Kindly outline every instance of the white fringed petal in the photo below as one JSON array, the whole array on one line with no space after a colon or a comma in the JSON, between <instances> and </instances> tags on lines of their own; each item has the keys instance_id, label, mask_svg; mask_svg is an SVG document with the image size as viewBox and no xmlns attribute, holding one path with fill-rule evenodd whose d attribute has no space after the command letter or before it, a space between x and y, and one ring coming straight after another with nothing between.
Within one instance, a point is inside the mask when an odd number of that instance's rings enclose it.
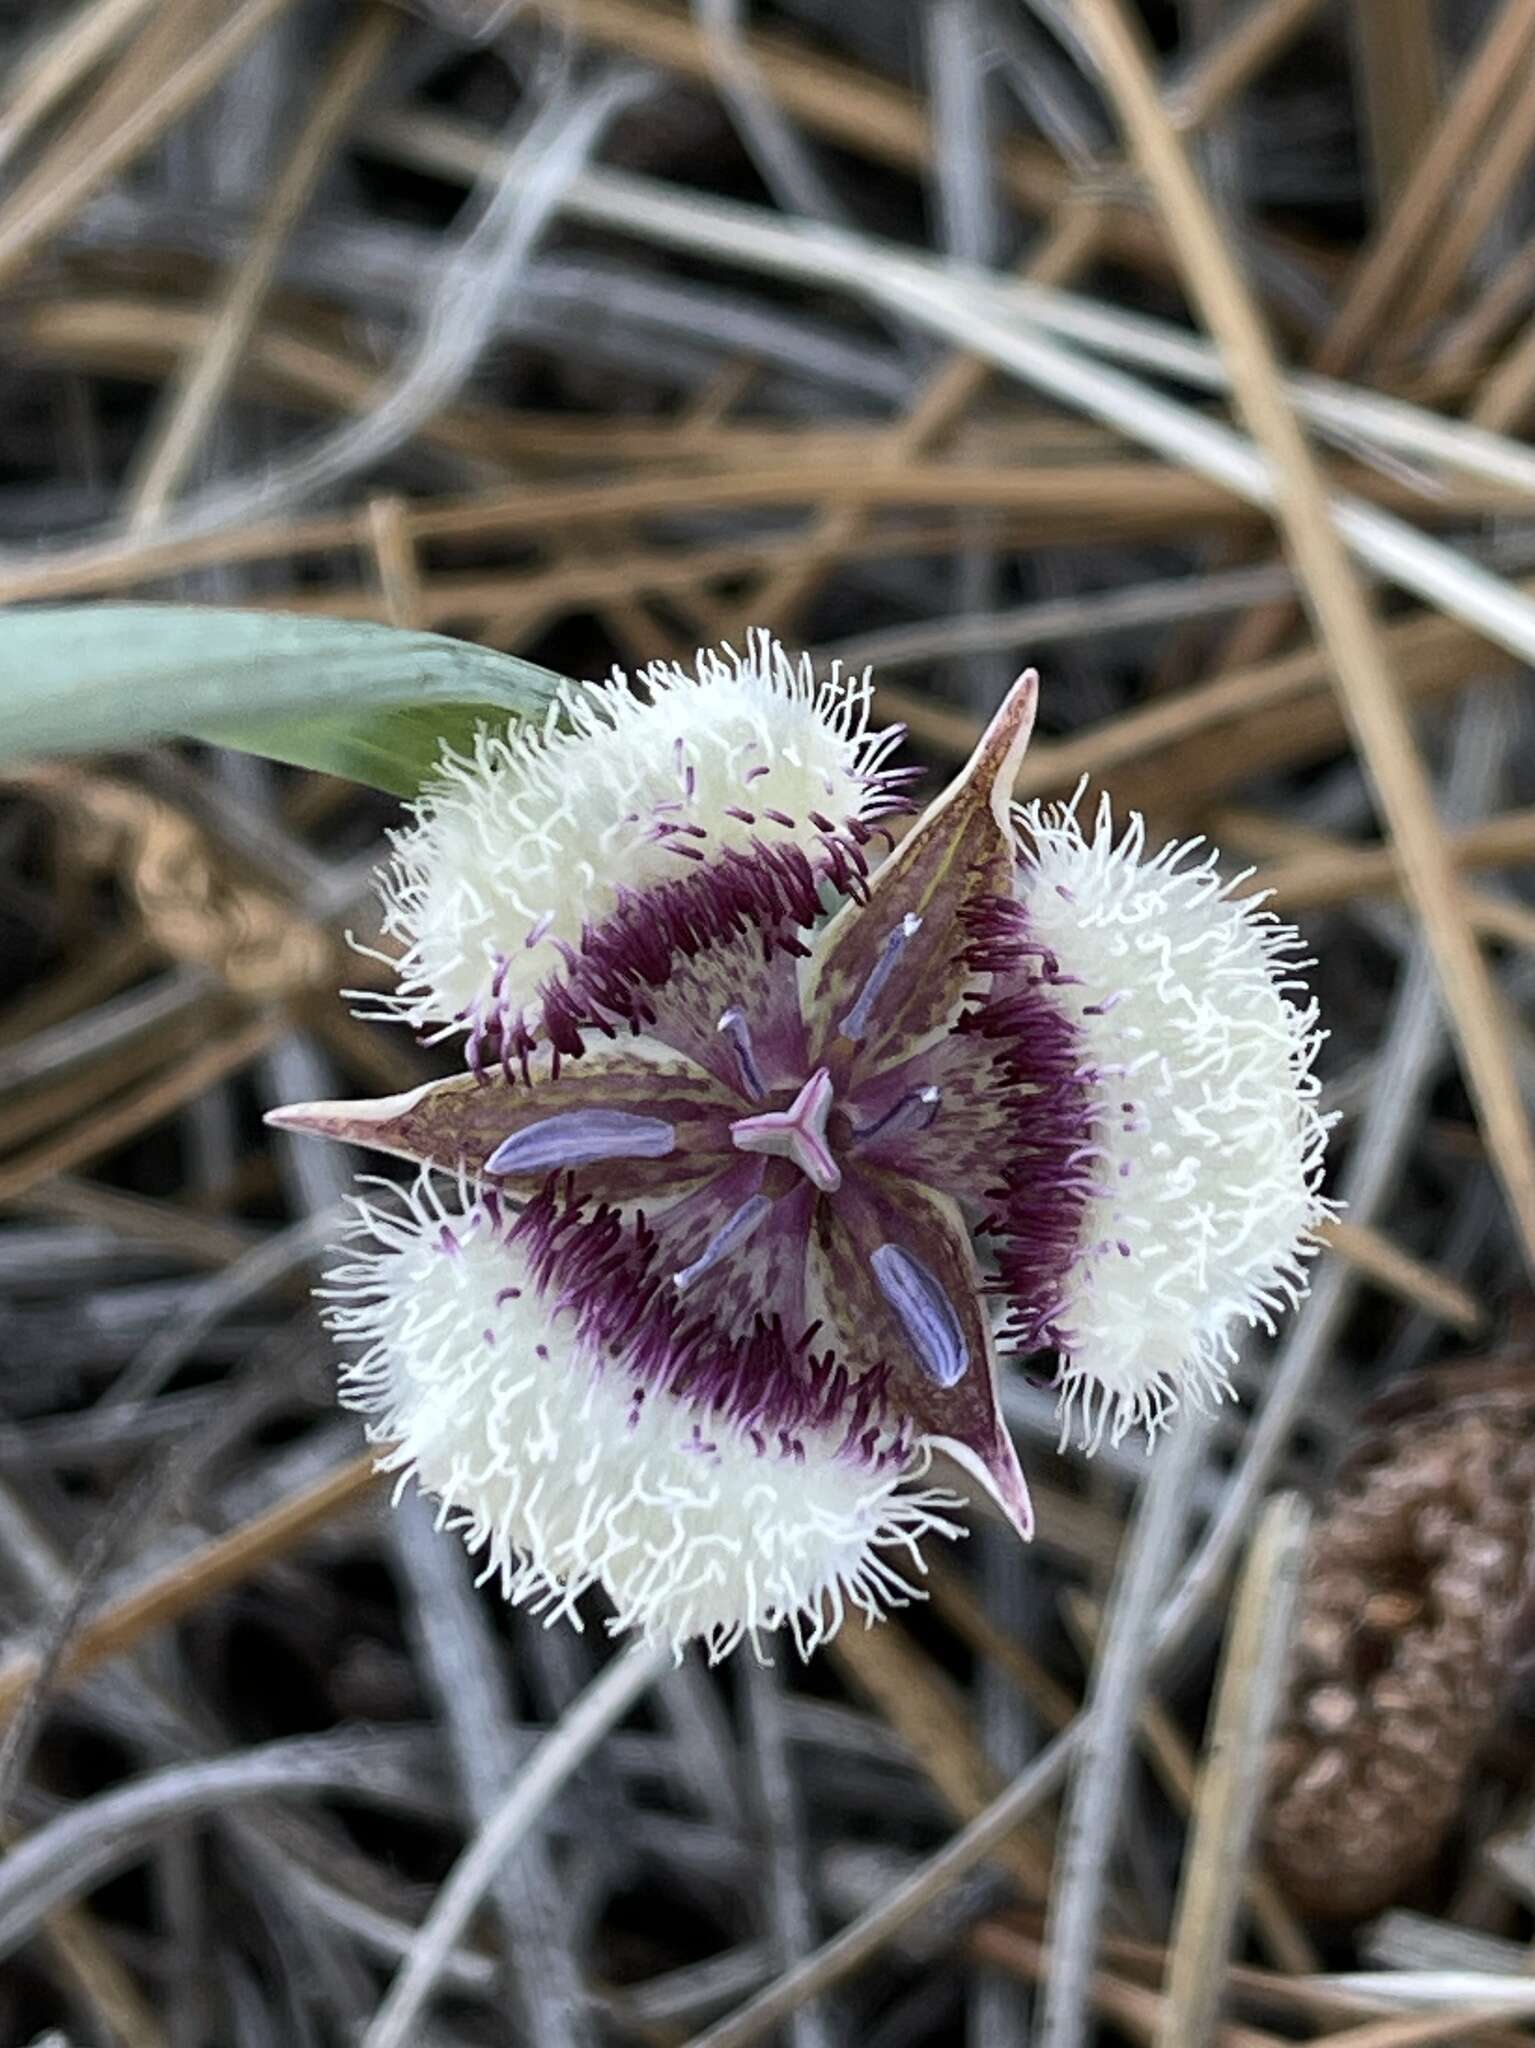
<instances>
[{"instance_id":1,"label":"white fringed petal","mask_svg":"<svg viewBox=\"0 0 1535 2048\"><path fill-rule=\"evenodd\" d=\"M960 1504L950 1493L910 1485L924 1467L879 1476L860 1470L807 1431L803 1460L759 1453L743 1436L710 1425L653 1391L638 1403L627 1377L599 1374L571 1342L568 1317L548 1318L521 1254L484 1203L448 1208L425 1179L385 1212L360 1203L358 1231L371 1245L328 1276L329 1326L362 1353L343 1369L343 1402L367 1415L369 1439L389 1446L380 1468L416 1478L512 1602L579 1623L575 1603L596 1585L609 1596L612 1632L633 1628L680 1647L697 1636L717 1659L746 1637L788 1626L803 1655L834 1633L850 1608L871 1620L914 1597L901 1569L920 1571L919 1537L962 1533L945 1515Z\"/></svg>"},{"instance_id":2,"label":"white fringed petal","mask_svg":"<svg viewBox=\"0 0 1535 2048\"><path fill-rule=\"evenodd\" d=\"M1035 936L1057 956L1063 980L1054 992L1076 1022L1101 1089L1092 1166L1095 1185L1075 1266L1066 1282L1061 1369L1063 1428L1079 1420L1086 1443L1144 1424L1153 1431L1185 1399L1198 1406L1228 1393L1234 1331L1245 1325L1272 1327L1272 1316L1304 1294L1313 1232L1330 1210L1320 1191L1328 1119L1319 1112L1312 1063L1323 1036L1297 970L1299 936L1251 899L1235 901L1199 842L1171 844L1146 858L1144 822L1136 815L1118 839L1106 797L1085 834L1077 814L1073 804L1024 810L1019 890Z\"/></svg>"},{"instance_id":3,"label":"white fringed petal","mask_svg":"<svg viewBox=\"0 0 1535 2048\"><path fill-rule=\"evenodd\" d=\"M419 1029L475 1023L490 999L524 1013L586 923L613 910L620 891L677 878L695 860L760 844L797 843L813 860L825 859L828 824L836 834L870 825L892 807L883 761L901 733L869 730L870 681L833 671L818 680L808 656L793 657L766 633L754 633L744 657L728 647L699 654L694 672L656 663L642 671L637 692L618 670L607 683L565 685L542 728L480 733L471 756L451 754L417 806L414 821L393 836L394 859L383 880L383 929L403 947L398 992L379 1001L380 1010Z\"/></svg>"}]
</instances>

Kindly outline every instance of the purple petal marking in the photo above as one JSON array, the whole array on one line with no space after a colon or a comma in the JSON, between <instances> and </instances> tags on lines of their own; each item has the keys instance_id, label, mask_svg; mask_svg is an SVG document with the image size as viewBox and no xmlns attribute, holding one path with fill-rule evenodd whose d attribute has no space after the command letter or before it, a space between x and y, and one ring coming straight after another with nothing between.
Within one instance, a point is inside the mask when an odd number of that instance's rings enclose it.
<instances>
[{"instance_id":1,"label":"purple petal marking","mask_svg":"<svg viewBox=\"0 0 1535 2048\"><path fill-rule=\"evenodd\" d=\"M946 1389L958 1383L969 1367L969 1354L958 1314L934 1274L918 1259L893 1243L883 1243L871 1254L871 1262L880 1290L897 1315L921 1367L937 1385Z\"/></svg>"},{"instance_id":2,"label":"purple petal marking","mask_svg":"<svg viewBox=\"0 0 1535 2048\"><path fill-rule=\"evenodd\" d=\"M987 895L1010 893L1015 857L1009 807L1016 774L1032 722L1038 679L1031 670L1010 693L966 768L873 874L864 903L843 904L816 937L804 985L812 1058L826 1058L838 1035L858 1047L861 1072L910 1056L948 1027L953 1011L967 991L968 976L953 937L965 905ZM884 967L884 955L898 927L907 940L898 974ZM915 935L906 919L923 919Z\"/></svg>"},{"instance_id":3,"label":"purple petal marking","mask_svg":"<svg viewBox=\"0 0 1535 2048\"><path fill-rule=\"evenodd\" d=\"M864 1471L902 1471L910 1461L913 1432L889 1406L890 1370L878 1359L856 1371L841 1358L820 1320L806 1322L803 1288L795 1282L819 1199L808 1183L777 1199L748 1260L728 1263L716 1282L720 1297L749 1263L750 1310L721 1316L714 1285L681 1295L671 1281L677 1262L646 1218L624 1218L609 1206L565 1200L557 1182L549 1179L516 1218L507 1237L524 1249L539 1291L571 1314L580 1342L659 1399L696 1412L706 1429L724 1422L749 1435L763 1457L803 1459L806 1432L832 1433L839 1454Z\"/></svg>"},{"instance_id":4,"label":"purple petal marking","mask_svg":"<svg viewBox=\"0 0 1535 2048\"><path fill-rule=\"evenodd\" d=\"M615 1158L663 1158L675 1151L677 1136L675 1125L661 1119L623 1111L592 1108L566 1112L537 1121L503 1141L485 1162L485 1172L497 1175L572 1168Z\"/></svg>"},{"instance_id":5,"label":"purple petal marking","mask_svg":"<svg viewBox=\"0 0 1535 2048\"><path fill-rule=\"evenodd\" d=\"M888 983L906 946L922 927L923 920L920 915L908 913L887 937L880 955L865 981L853 1006L842 1020L840 1029L843 1035L856 1041L865 1037L879 997Z\"/></svg>"},{"instance_id":6,"label":"purple petal marking","mask_svg":"<svg viewBox=\"0 0 1535 2048\"><path fill-rule=\"evenodd\" d=\"M758 1193L742 1203L710 1239L699 1256L674 1274L674 1286L682 1293L724 1258L756 1228L773 1206L771 1198Z\"/></svg>"},{"instance_id":7,"label":"purple petal marking","mask_svg":"<svg viewBox=\"0 0 1535 2048\"><path fill-rule=\"evenodd\" d=\"M593 1031L611 1036L613 1023L625 1021L648 1029L665 1008L668 989L685 963L708 960L733 942L748 942L759 960L781 952L797 958L805 949L797 934L821 916L820 868L792 841L768 846L755 844L749 853L728 848L694 875L623 892L613 913L587 926L563 971L541 987L540 1034L562 1056L579 1056ZM535 1049L530 1035L511 1049L518 1059Z\"/></svg>"},{"instance_id":8,"label":"purple petal marking","mask_svg":"<svg viewBox=\"0 0 1535 2048\"><path fill-rule=\"evenodd\" d=\"M1008 896L983 901L965 913L969 965L991 979L990 989L961 1016L950 1050L960 1062L992 1061L991 1099L1006 1129L995 1143L978 1120L972 1141L983 1148L984 1171L977 1177L978 1198L991 1206L980 1227L995 1241L996 1291L1008 1302L1002 1340L1017 1349L1063 1348L1062 1331L1070 1317L1066 1283L1081 1249L1084 1220L1097 1187L1103 1077L1089 1063L1079 1028L1057 993L1063 976L1058 961L1035 935L1027 905ZM970 1165L951 1116L942 1133L959 1175Z\"/></svg>"}]
</instances>

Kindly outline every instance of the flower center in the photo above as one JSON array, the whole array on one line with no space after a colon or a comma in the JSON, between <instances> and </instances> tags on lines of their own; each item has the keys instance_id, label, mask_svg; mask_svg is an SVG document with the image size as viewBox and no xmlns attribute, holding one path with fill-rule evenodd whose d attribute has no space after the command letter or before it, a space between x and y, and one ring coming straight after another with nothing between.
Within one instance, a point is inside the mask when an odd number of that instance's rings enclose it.
<instances>
[{"instance_id":1,"label":"flower center","mask_svg":"<svg viewBox=\"0 0 1535 2048\"><path fill-rule=\"evenodd\" d=\"M792 1161L820 1192L831 1193L841 1185L842 1174L826 1139L826 1124L833 1102L834 1093L829 1070L824 1065L806 1080L787 1109L761 1113L734 1121L729 1127L733 1144L741 1151L786 1157Z\"/></svg>"},{"instance_id":2,"label":"flower center","mask_svg":"<svg viewBox=\"0 0 1535 2048\"><path fill-rule=\"evenodd\" d=\"M821 1193L834 1193L842 1184L842 1171L827 1140L827 1124L835 1095L829 1067L821 1066L804 1082L786 1108L755 1113L730 1123L731 1142L742 1152L787 1157ZM841 1035L856 1044L866 1037L881 998L911 940L922 927L922 918L909 913L890 931L840 1027ZM749 1098L760 1100L768 1091L745 1011L732 1006L719 1016L715 1029L730 1045L742 1090ZM854 1145L927 1127L937 1113L939 1094L935 1087L914 1091L868 1126L854 1131Z\"/></svg>"}]
</instances>

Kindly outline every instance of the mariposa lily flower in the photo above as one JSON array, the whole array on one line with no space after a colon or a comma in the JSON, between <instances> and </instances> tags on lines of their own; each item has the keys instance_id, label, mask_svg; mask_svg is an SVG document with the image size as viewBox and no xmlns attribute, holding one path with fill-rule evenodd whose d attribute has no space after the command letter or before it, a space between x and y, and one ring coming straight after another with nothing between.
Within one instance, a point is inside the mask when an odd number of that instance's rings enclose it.
<instances>
[{"instance_id":1,"label":"mariposa lily flower","mask_svg":"<svg viewBox=\"0 0 1535 2048\"><path fill-rule=\"evenodd\" d=\"M902 802L886 736L867 730L868 681L822 681L761 635L748 652L568 695L562 724L454 759L397 848L385 922L405 946L398 1010L423 1031L463 1030L465 1069L401 1098L284 1109L274 1122L404 1157L424 1173L402 1211L362 1214L376 1246L333 1275L333 1326L363 1347L346 1383L391 1465L436 1495L512 1598L560 1614L600 1583L621 1626L724 1649L785 1624L807 1650L854 1608L870 1618L908 1596L924 1534L957 1534L958 1495L928 1479L938 1459L1029 1536L1029 1495L998 1403L999 1346L1060 1353L1063 1386L1092 1431L1150 1420L1222 1383L1231 1327L1299 1289L1308 1234L1321 1212L1314 1020L1278 980L1294 939L1173 851L1142 864L1139 835L1082 837L1073 810L1013 817L1008 800L1035 715L1036 677L1015 684L963 773L876 866L878 823Z\"/></svg>"}]
</instances>

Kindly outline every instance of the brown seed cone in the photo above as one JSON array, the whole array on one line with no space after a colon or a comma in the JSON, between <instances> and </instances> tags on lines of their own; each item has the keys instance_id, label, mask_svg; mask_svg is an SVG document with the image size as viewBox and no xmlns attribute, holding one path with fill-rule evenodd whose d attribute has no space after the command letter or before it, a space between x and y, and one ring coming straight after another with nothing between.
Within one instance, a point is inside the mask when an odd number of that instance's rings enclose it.
<instances>
[{"instance_id":1,"label":"brown seed cone","mask_svg":"<svg viewBox=\"0 0 1535 2048\"><path fill-rule=\"evenodd\" d=\"M1476 1757L1507 1706L1515 1659L1527 1646L1535 1576L1535 1373L1526 1354L1517 1364L1450 1367L1425 1373L1372 1408L1315 1527L1301 1596L1289 1697L1272 1747L1266 1832L1270 1868L1297 1902L1312 1913L1361 1918L1394 1901L1429 1863L1455 1819Z\"/></svg>"}]
</instances>

